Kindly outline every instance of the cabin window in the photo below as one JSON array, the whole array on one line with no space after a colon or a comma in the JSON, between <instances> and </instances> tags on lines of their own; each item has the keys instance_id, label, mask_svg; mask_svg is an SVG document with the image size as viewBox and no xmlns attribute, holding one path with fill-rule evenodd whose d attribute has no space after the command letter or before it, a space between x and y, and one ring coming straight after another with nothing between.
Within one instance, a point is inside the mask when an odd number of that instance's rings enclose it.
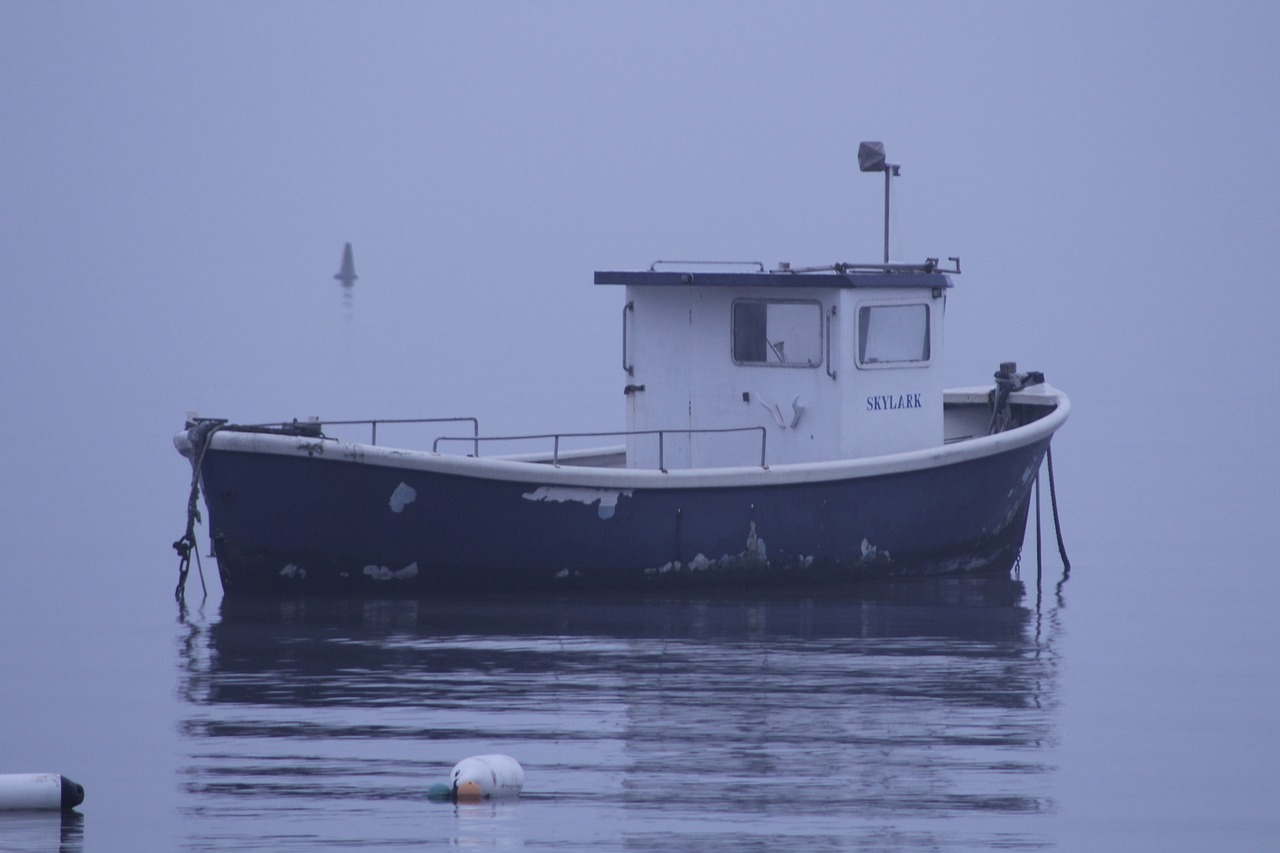
<instances>
[{"instance_id":1,"label":"cabin window","mask_svg":"<svg viewBox=\"0 0 1280 853\"><path fill-rule=\"evenodd\" d=\"M858 366L927 362L930 358L930 327L929 306L925 304L888 304L884 305L865 305L860 307L858 317Z\"/></svg>"},{"instance_id":2,"label":"cabin window","mask_svg":"<svg viewBox=\"0 0 1280 853\"><path fill-rule=\"evenodd\" d=\"M733 360L736 364L790 367L818 367L822 360L822 307L817 301L781 301L750 299L740 299L732 304L732 346Z\"/></svg>"}]
</instances>

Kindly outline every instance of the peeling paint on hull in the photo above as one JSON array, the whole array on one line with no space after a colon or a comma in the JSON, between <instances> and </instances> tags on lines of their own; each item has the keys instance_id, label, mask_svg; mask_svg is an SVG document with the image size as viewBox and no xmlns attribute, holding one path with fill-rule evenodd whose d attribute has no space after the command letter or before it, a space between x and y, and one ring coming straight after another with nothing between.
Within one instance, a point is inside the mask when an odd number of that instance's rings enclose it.
<instances>
[{"instance_id":1,"label":"peeling paint on hull","mask_svg":"<svg viewBox=\"0 0 1280 853\"><path fill-rule=\"evenodd\" d=\"M597 515L603 520L613 517L619 498L632 496L634 490L598 489L593 488L541 486L522 495L526 500L539 501L550 501L561 503L568 501L580 503L589 506L594 505L598 507Z\"/></svg>"},{"instance_id":2,"label":"peeling paint on hull","mask_svg":"<svg viewBox=\"0 0 1280 853\"><path fill-rule=\"evenodd\" d=\"M209 448L201 467L210 529L224 587L229 592L430 595L434 592L669 586L746 586L870 580L917 575L1009 572L1022 544L1031 489L1049 438L987 457L890 475L820 482L716 488L592 489L468 477L426 470L369 465L335 455L246 452Z\"/></svg>"}]
</instances>

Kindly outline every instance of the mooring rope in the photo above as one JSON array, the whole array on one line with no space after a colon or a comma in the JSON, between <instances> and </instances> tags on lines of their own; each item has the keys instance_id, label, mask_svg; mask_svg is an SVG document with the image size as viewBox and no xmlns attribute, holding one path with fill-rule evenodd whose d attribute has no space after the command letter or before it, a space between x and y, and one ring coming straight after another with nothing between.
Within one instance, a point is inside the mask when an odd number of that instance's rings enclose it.
<instances>
[{"instance_id":1,"label":"mooring rope","mask_svg":"<svg viewBox=\"0 0 1280 853\"><path fill-rule=\"evenodd\" d=\"M1051 503L1057 543L1064 567L1064 572L1070 572L1070 563L1066 552L1060 524L1058 506L1056 495L1051 444L1047 449L1047 464L1049 480Z\"/></svg>"},{"instance_id":2,"label":"mooring rope","mask_svg":"<svg viewBox=\"0 0 1280 853\"><path fill-rule=\"evenodd\" d=\"M1040 600L1042 577L1042 536L1041 513L1041 497L1040 478L1037 471L1034 487L1036 550L1036 560L1037 574L1036 578L1037 592L1037 606Z\"/></svg>"},{"instance_id":3,"label":"mooring rope","mask_svg":"<svg viewBox=\"0 0 1280 853\"><path fill-rule=\"evenodd\" d=\"M180 557L178 582L175 591L175 597L180 604L184 603L185 595L185 587L189 573L191 555L194 550L203 593L207 598L207 590L194 529L196 524L201 518L198 504L200 487L200 476L203 460L212 435L225 425L226 421L208 420L199 423L187 433L193 444L192 467L193 471L187 511L187 523L185 533L172 544Z\"/></svg>"}]
</instances>

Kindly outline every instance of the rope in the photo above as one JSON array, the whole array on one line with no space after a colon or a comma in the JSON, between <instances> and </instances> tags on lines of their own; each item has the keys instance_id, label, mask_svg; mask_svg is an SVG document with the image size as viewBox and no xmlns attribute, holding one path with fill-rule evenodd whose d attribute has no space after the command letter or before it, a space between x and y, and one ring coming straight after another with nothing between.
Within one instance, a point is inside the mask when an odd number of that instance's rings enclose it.
<instances>
[{"instance_id":1,"label":"rope","mask_svg":"<svg viewBox=\"0 0 1280 853\"><path fill-rule=\"evenodd\" d=\"M1047 463L1052 511L1058 547L1064 566L1064 573L1070 571L1070 563L1066 553L1060 524L1054 477L1051 445L1047 449Z\"/></svg>"},{"instance_id":2,"label":"rope","mask_svg":"<svg viewBox=\"0 0 1280 853\"><path fill-rule=\"evenodd\" d=\"M989 403L992 408L992 414L988 434L997 434L1015 426L1014 416L1009 407L1009 397L1013 392L1020 391L1029 386L1041 384L1045 381L1043 373L1038 371L1016 372L1016 364L1011 362L1001 364L1000 369L994 373L995 387L989 394Z\"/></svg>"},{"instance_id":3,"label":"rope","mask_svg":"<svg viewBox=\"0 0 1280 853\"><path fill-rule=\"evenodd\" d=\"M194 529L197 522L201 520L198 503L200 487L200 474L203 461L211 436L225 425L226 421L209 420L200 422L187 432L196 449L192 461L193 474L187 509L187 524L184 534L172 544L180 557L178 582L175 591L175 597L181 605L185 601L185 587L189 573L191 555L194 550L203 593L207 598L207 590Z\"/></svg>"},{"instance_id":4,"label":"rope","mask_svg":"<svg viewBox=\"0 0 1280 853\"><path fill-rule=\"evenodd\" d=\"M1040 478L1038 472L1035 481L1035 522L1036 544L1036 569L1037 607L1040 601L1042 582L1042 543Z\"/></svg>"}]
</instances>

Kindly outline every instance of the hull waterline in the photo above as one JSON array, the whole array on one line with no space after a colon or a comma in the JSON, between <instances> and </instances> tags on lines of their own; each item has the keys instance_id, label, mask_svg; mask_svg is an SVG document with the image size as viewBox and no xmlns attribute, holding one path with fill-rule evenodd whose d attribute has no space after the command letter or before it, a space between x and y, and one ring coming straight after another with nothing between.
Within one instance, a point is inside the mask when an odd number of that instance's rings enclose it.
<instances>
[{"instance_id":1,"label":"hull waterline","mask_svg":"<svg viewBox=\"0 0 1280 853\"><path fill-rule=\"evenodd\" d=\"M837 466L812 465L710 472L660 472L558 467L398 451L291 436L219 432L211 437L200 466L213 546L225 591L237 593L281 593L430 595L437 592L785 585L963 573L1008 573L1022 546L1031 491L1053 432L1065 417L1068 405L1064 396L1050 415L1013 431L924 454L910 454Z\"/></svg>"}]
</instances>

